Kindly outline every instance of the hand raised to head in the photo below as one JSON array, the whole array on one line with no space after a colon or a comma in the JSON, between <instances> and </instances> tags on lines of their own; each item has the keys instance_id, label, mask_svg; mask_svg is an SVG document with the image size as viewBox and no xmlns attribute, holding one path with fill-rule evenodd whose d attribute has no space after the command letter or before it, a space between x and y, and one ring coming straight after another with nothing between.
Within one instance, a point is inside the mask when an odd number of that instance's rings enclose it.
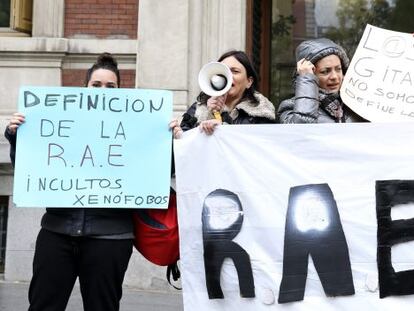
<instances>
[{"instance_id":1,"label":"hand raised to head","mask_svg":"<svg viewBox=\"0 0 414 311\"><path fill-rule=\"evenodd\" d=\"M307 73L309 73L313 74L315 70L315 66L309 61L305 58L303 58L297 62L297 71L299 75L303 75Z\"/></svg>"}]
</instances>

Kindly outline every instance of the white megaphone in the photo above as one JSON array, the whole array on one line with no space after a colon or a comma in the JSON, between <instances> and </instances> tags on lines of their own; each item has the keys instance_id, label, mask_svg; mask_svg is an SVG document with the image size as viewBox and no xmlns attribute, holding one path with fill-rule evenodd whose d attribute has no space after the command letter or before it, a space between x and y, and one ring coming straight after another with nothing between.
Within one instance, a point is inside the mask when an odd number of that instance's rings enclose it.
<instances>
[{"instance_id":1,"label":"white megaphone","mask_svg":"<svg viewBox=\"0 0 414 311\"><path fill-rule=\"evenodd\" d=\"M230 89L232 85L233 76L231 71L229 67L222 63L218 62L211 62L204 65L200 71L198 77L198 82L201 89L204 93L210 96L220 96L226 94Z\"/></svg>"}]
</instances>

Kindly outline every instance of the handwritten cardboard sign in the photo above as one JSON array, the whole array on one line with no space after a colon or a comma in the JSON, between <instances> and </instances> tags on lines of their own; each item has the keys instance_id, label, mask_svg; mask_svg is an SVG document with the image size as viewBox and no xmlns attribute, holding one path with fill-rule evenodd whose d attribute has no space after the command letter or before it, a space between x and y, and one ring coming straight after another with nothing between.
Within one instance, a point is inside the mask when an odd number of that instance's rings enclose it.
<instances>
[{"instance_id":1,"label":"handwritten cardboard sign","mask_svg":"<svg viewBox=\"0 0 414 311\"><path fill-rule=\"evenodd\" d=\"M172 139L168 126L172 112L172 92L162 90L77 88L53 87L25 87L20 90L19 101L19 111L25 114L27 120L18 130L14 187L14 201L17 206L26 207L108 207L131 208L167 208L169 193Z\"/></svg>"},{"instance_id":2,"label":"handwritten cardboard sign","mask_svg":"<svg viewBox=\"0 0 414 311\"><path fill-rule=\"evenodd\" d=\"M414 37L410 34L391 31L367 25L363 35L344 79L341 89L341 97L346 104L357 113L368 120L375 122L402 121L414 121Z\"/></svg>"}]
</instances>

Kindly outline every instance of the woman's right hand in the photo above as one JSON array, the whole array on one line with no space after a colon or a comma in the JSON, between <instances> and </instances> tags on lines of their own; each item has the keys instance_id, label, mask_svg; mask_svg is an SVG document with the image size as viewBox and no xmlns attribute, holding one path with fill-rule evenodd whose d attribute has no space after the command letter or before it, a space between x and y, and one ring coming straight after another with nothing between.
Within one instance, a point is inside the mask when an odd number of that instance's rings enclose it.
<instances>
[{"instance_id":1,"label":"woman's right hand","mask_svg":"<svg viewBox=\"0 0 414 311\"><path fill-rule=\"evenodd\" d=\"M297 62L297 71L299 75L303 75L307 73L309 73L314 74L315 68L315 67L310 61L305 58L303 58Z\"/></svg>"},{"instance_id":2,"label":"woman's right hand","mask_svg":"<svg viewBox=\"0 0 414 311\"><path fill-rule=\"evenodd\" d=\"M14 135L16 132L18 127L25 122L25 115L21 113L18 112L13 114L7 127L9 133Z\"/></svg>"},{"instance_id":3,"label":"woman's right hand","mask_svg":"<svg viewBox=\"0 0 414 311\"><path fill-rule=\"evenodd\" d=\"M181 138L183 131L177 119L174 119L170 121L169 126L170 130L172 131L173 135L174 138L177 139Z\"/></svg>"},{"instance_id":4,"label":"woman's right hand","mask_svg":"<svg viewBox=\"0 0 414 311\"><path fill-rule=\"evenodd\" d=\"M212 120L208 120L202 121L199 125L200 131L205 133L208 135L212 135L217 126L222 124L222 122L218 120L214 119L210 119Z\"/></svg>"},{"instance_id":5,"label":"woman's right hand","mask_svg":"<svg viewBox=\"0 0 414 311\"><path fill-rule=\"evenodd\" d=\"M222 112L225 107L226 97L227 99L227 92L226 94L216 97L214 96L210 97L207 101L207 107L210 112Z\"/></svg>"}]
</instances>

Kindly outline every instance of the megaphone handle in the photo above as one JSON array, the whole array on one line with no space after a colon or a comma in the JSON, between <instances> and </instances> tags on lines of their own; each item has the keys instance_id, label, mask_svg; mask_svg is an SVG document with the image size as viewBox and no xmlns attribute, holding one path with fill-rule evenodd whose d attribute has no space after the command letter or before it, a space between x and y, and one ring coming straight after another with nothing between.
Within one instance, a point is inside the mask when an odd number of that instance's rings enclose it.
<instances>
[{"instance_id":1,"label":"megaphone handle","mask_svg":"<svg viewBox=\"0 0 414 311\"><path fill-rule=\"evenodd\" d=\"M214 109L213 114L215 119L221 122L222 122L222 118L220 112L215 110Z\"/></svg>"}]
</instances>

